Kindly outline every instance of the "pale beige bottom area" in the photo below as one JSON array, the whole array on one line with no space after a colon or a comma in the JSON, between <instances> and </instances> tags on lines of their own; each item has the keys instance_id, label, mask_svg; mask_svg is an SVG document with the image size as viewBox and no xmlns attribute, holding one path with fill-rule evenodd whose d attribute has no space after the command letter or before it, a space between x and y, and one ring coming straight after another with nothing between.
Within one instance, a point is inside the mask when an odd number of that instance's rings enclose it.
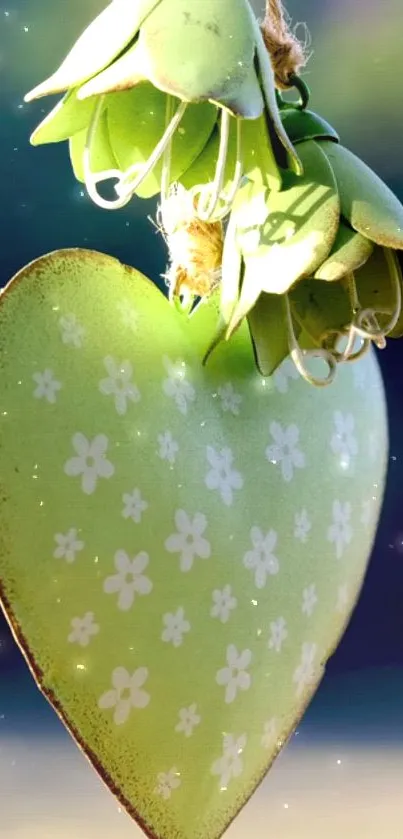
<instances>
[{"instance_id":1,"label":"pale beige bottom area","mask_svg":"<svg viewBox=\"0 0 403 839\"><path fill-rule=\"evenodd\" d=\"M229 839L356 839L403 839L403 750L380 744L375 747L353 745L338 749L331 743L313 746L305 734L303 744L296 737L281 757L251 801L226 834ZM139 839L144 835L120 809L73 744L60 739L54 743L38 738L24 740L7 738L0 744L0 839L124 839Z\"/></svg>"}]
</instances>

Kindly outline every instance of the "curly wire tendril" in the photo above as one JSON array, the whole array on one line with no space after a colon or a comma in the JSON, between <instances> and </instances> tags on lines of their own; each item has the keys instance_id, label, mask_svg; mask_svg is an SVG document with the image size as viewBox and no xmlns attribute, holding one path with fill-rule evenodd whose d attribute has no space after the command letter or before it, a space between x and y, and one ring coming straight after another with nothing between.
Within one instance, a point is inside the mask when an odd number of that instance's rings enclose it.
<instances>
[{"instance_id":1,"label":"curly wire tendril","mask_svg":"<svg viewBox=\"0 0 403 839\"><path fill-rule=\"evenodd\" d=\"M296 34L296 26L292 32L290 19L284 8L281 0L266 0L266 12L261 26L261 30L265 45L269 53L274 71L276 86L280 89L285 90L293 86L293 80L307 63L310 57L308 50L310 43L309 34L304 24L305 38L305 43L299 40Z\"/></svg>"}]
</instances>

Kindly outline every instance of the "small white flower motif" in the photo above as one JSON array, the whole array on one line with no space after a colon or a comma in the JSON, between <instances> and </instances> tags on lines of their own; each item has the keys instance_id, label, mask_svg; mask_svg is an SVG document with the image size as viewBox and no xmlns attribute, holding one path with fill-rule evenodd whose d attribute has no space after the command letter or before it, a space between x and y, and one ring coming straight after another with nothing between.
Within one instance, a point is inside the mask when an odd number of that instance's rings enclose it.
<instances>
[{"instance_id":1,"label":"small white flower motif","mask_svg":"<svg viewBox=\"0 0 403 839\"><path fill-rule=\"evenodd\" d=\"M183 733L185 737L189 738L193 734L194 730L201 722L201 718L197 711L197 706L195 702L192 705L186 708L182 708L179 712L179 721L174 730L179 733Z\"/></svg>"},{"instance_id":2,"label":"small white flower motif","mask_svg":"<svg viewBox=\"0 0 403 839\"><path fill-rule=\"evenodd\" d=\"M298 448L299 436L300 433L298 427L294 424L289 425L285 430L277 421L270 424L270 432L275 442L266 448L266 456L268 461L274 464L280 464L283 478L286 482L290 482L293 477L295 468L299 469L306 467L306 461L305 454Z\"/></svg>"},{"instance_id":3,"label":"small white flower motif","mask_svg":"<svg viewBox=\"0 0 403 839\"><path fill-rule=\"evenodd\" d=\"M231 611L237 607L238 602L235 596L233 596L231 586L227 584L222 590L214 590L212 593L213 604L210 613L211 617L219 619L222 623L227 623L229 619Z\"/></svg>"},{"instance_id":4,"label":"small white flower motif","mask_svg":"<svg viewBox=\"0 0 403 839\"><path fill-rule=\"evenodd\" d=\"M317 644L305 642L302 646L301 659L299 664L294 672L293 681L296 685L296 696L300 697L304 691L305 687L312 683L315 672L314 662L317 654Z\"/></svg>"},{"instance_id":5,"label":"small white flower motif","mask_svg":"<svg viewBox=\"0 0 403 839\"><path fill-rule=\"evenodd\" d=\"M196 557L206 559L210 557L211 553L211 548L210 543L203 535L207 527L207 520L204 514L198 512L191 519L184 510L177 510L175 513L175 524L177 529L176 533L170 535L165 542L165 548L169 553L180 553L180 568L182 572L187 572L191 570Z\"/></svg>"},{"instance_id":6,"label":"small white flower motif","mask_svg":"<svg viewBox=\"0 0 403 839\"><path fill-rule=\"evenodd\" d=\"M115 725L123 725L128 719L132 709L144 709L150 703L150 695L143 688L149 674L148 668L144 667L137 668L132 675L123 667L118 667L113 670L111 679L112 683L112 688L104 693L100 698L98 702L98 707L102 710L106 710L114 708L114 721Z\"/></svg>"},{"instance_id":7,"label":"small white flower motif","mask_svg":"<svg viewBox=\"0 0 403 839\"><path fill-rule=\"evenodd\" d=\"M216 681L218 685L225 686L225 700L226 704L230 704L235 700L238 690L247 691L251 685L251 677L247 670L250 665L252 657L251 651L247 649L239 653L236 647L232 644L227 647L227 666L216 672Z\"/></svg>"},{"instance_id":8,"label":"small white flower motif","mask_svg":"<svg viewBox=\"0 0 403 839\"><path fill-rule=\"evenodd\" d=\"M268 644L269 649L273 649L277 653L281 652L282 645L288 636L288 632L287 628L286 621L283 616L278 618L278 619L270 623L270 636Z\"/></svg>"},{"instance_id":9,"label":"small white flower motif","mask_svg":"<svg viewBox=\"0 0 403 839\"><path fill-rule=\"evenodd\" d=\"M83 492L88 495L93 494L97 485L98 478L103 478L108 479L112 477L115 471L113 464L105 458L109 442L107 437L103 434L99 434L91 441L86 438L82 433L78 432L72 437L72 445L77 455L65 462L64 470L65 474L70 477L75 477L82 476L81 481L81 487Z\"/></svg>"},{"instance_id":10,"label":"small white flower motif","mask_svg":"<svg viewBox=\"0 0 403 839\"><path fill-rule=\"evenodd\" d=\"M277 534L274 530L270 530L265 536L259 527L253 526L250 532L250 536L253 547L253 549L244 554L243 563L246 569L254 571L255 584L257 588L261 589L265 587L269 575L276 575L279 570L279 561L273 552L277 542Z\"/></svg>"},{"instance_id":11,"label":"small white flower motif","mask_svg":"<svg viewBox=\"0 0 403 839\"><path fill-rule=\"evenodd\" d=\"M61 337L64 344L72 346L78 349L82 347L85 336L85 329L79 322L77 318L74 314L70 313L60 318L59 325L61 333Z\"/></svg>"},{"instance_id":12,"label":"small white flower motif","mask_svg":"<svg viewBox=\"0 0 403 839\"><path fill-rule=\"evenodd\" d=\"M122 513L123 518L128 519L132 519L136 524L141 522L142 515L148 508L148 503L142 497L139 489L135 488L132 492L123 494L122 499L124 506Z\"/></svg>"},{"instance_id":13,"label":"small white flower motif","mask_svg":"<svg viewBox=\"0 0 403 839\"><path fill-rule=\"evenodd\" d=\"M129 329L133 332L136 332L138 327L138 314L136 310L128 299L125 299L118 302L116 307L121 317L121 322L123 326Z\"/></svg>"},{"instance_id":14,"label":"small white flower motif","mask_svg":"<svg viewBox=\"0 0 403 839\"><path fill-rule=\"evenodd\" d=\"M351 542L353 532L350 521L351 515L351 506L350 502L342 502L335 500L332 508L333 522L329 527L327 533L327 540L335 545L337 559L341 558L347 545Z\"/></svg>"},{"instance_id":15,"label":"small white flower motif","mask_svg":"<svg viewBox=\"0 0 403 839\"><path fill-rule=\"evenodd\" d=\"M177 609L176 613L166 613L163 617L164 628L161 636L161 640L167 643L171 643L175 647L181 646L183 642L183 637L185 633L189 632L191 627L189 622L185 618L184 609L181 607Z\"/></svg>"},{"instance_id":16,"label":"small white flower motif","mask_svg":"<svg viewBox=\"0 0 403 839\"><path fill-rule=\"evenodd\" d=\"M306 542L310 532L312 525L305 508L295 513L294 524L294 534L295 538L304 543Z\"/></svg>"},{"instance_id":17,"label":"small white flower motif","mask_svg":"<svg viewBox=\"0 0 403 839\"><path fill-rule=\"evenodd\" d=\"M336 611L343 614L346 610L349 602L349 595L348 588L346 584L339 585L337 596Z\"/></svg>"},{"instance_id":18,"label":"small white flower motif","mask_svg":"<svg viewBox=\"0 0 403 839\"><path fill-rule=\"evenodd\" d=\"M233 463L234 459L232 451L228 448L224 448L219 452L211 446L207 446L207 458L208 462L211 467L205 478L205 483L208 489L218 491L223 502L226 506L231 506L233 502L233 491L242 489L243 485L243 479L241 474L233 468Z\"/></svg>"},{"instance_id":19,"label":"small white flower motif","mask_svg":"<svg viewBox=\"0 0 403 839\"><path fill-rule=\"evenodd\" d=\"M135 600L136 595L147 595L152 591L153 585L150 579L143 574L149 563L149 557L147 553L143 551L139 553L131 560L124 550L119 550L115 553L114 562L117 574L107 577L104 582L103 589L106 594L114 594L118 593L118 608L122 611L128 611L132 606Z\"/></svg>"},{"instance_id":20,"label":"small white flower motif","mask_svg":"<svg viewBox=\"0 0 403 839\"><path fill-rule=\"evenodd\" d=\"M271 718L270 720L266 721L264 725L263 734L261 740L261 744L264 749L271 749L276 742L277 738L278 727L278 723L276 718Z\"/></svg>"},{"instance_id":21,"label":"small white flower motif","mask_svg":"<svg viewBox=\"0 0 403 839\"><path fill-rule=\"evenodd\" d=\"M173 790L179 788L181 784L180 774L175 766L165 773L163 772L158 774L157 779L157 785L155 789L155 793L162 797L165 800L170 800Z\"/></svg>"},{"instance_id":22,"label":"small white flower motif","mask_svg":"<svg viewBox=\"0 0 403 839\"><path fill-rule=\"evenodd\" d=\"M240 406L242 402L242 396L236 392L232 383L228 382L218 388L218 394L221 400L221 407L224 412L229 412L236 416L238 416L240 412Z\"/></svg>"},{"instance_id":23,"label":"small white flower motif","mask_svg":"<svg viewBox=\"0 0 403 839\"><path fill-rule=\"evenodd\" d=\"M309 617L311 616L318 601L315 584L311 584L303 590L302 605L302 613Z\"/></svg>"},{"instance_id":24,"label":"small white flower motif","mask_svg":"<svg viewBox=\"0 0 403 839\"><path fill-rule=\"evenodd\" d=\"M104 365L109 377L102 379L99 383L99 389L102 394L109 396L113 396L116 410L119 415L126 415L129 400L134 403L139 401L141 397L139 389L133 381L132 383L133 368L131 362L127 360L120 362L115 361L111 356L104 357Z\"/></svg>"},{"instance_id":25,"label":"small white flower motif","mask_svg":"<svg viewBox=\"0 0 403 839\"><path fill-rule=\"evenodd\" d=\"M361 510L361 515L360 520L362 524L366 527L368 527L371 521L372 513L372 509L371 511L372 506L371 499L362 501Z\"/></svg>"},{"instance_id":26,"label":"small white flower motif","mask_svg":"<svg viewBox=\"0 0 403 839\"><path fill-rule=\"evenodd\" d=\"M100 626L94 622L94 614L91 612L87 612L82 618L76 617L71 620L71 631L68 637L68 642L78 644L82 647L86 647L90 643L91 637L99 633Z\"/></svg>"},{"instance_id":27,"label":"small white flower motif","mask_svg":"<svg viewBox=\"0 0 403 839\"><path fill-rule=\"evenodd\" d=\"M222 756L218 759L214 761L211 767L211 773L220 777L220 790L226 790L231 780L240 776L243 770L243 760L241 756L246 746L247 740L246 734L237 737L232 734L224 734L223 739L223 749Z\"/></svg>"},{"instance_id":28,"label":"small white flower motif","mask_svg":"<svg viewBox=\"0 0 403 839\"><path fill-rule=\"evenodd\" d=\"M334 413L334 423L335 429L331 439L331 448L334 454L340 458L340 464L343 469L348 470L352 464L353 459L358 451L358 446L356 438L354 434L354 428L355 424L353 414L348 414L344 415L339 410Z\"/></svg>"},{"instance_id":29,"label":"small white flower motif","mask_svg":"<svg viewBox=\"0 0 403 839\"><path fill-rule=\"evenodd\" d=\"M177 360L174 364L167 356L163 356L163 362L165 369L168 374L168 378L163 381L163 390L166 395L173 399L180 413L186 415L188 411L188 406L190 402L194 402L196 395L193 385L186 379L186 366L183 361Z\"/></svg>"},{"instance_id":30,"label":"small white flower motif","mask_svg":"<svg viewBox=\"0 0 403 839\"><path fill-rule=\"evenodd\" d=\"M76 554L84 549L84 542L78 538L78 532L76 528L72 528L65 534L56 533L54 537L57 546L52 556L57 559L63 559L68 563L73 563L76 558Z\"/></svg>"},{"instance_id":31,"label":"small white flower motif","mask_svg":"<svg viewBox=\"0 0 403 839\"><path fill-rule=\"evenodd\" d=\"M172 467L176 460L176 456L179 450L179 444L174 440L170 431L166 431L158 436L159 450L158 454L161 459L169 462Z\"/></svg>"},{"instance_id":32,"label":"small white flower motif","mask_svg":"<svg viewBox=\"0 0 403 839\"><path fill-rule=\"evenodd\" d=\"M273 375L275 385L278 391L283 394L289 391L289 380L296 380L299 378L299 374L293 361L288 357L276 370Z\"/></svg>"},{"instance_id":33,"label":"small white flower motif","mask_svg":"<svg viewBox=\"0 0 403 839\"><path fill-rule=\"evenodd\" d=\"M47 368L42 373L40 372L34 373L32 377L36 385L36 387L33 393L34 398L39 399L44 399L51 404L55 404L57 400L57 394L62 387L62 384L54 378L53 370Z\"/></svg>"}]
</instances>

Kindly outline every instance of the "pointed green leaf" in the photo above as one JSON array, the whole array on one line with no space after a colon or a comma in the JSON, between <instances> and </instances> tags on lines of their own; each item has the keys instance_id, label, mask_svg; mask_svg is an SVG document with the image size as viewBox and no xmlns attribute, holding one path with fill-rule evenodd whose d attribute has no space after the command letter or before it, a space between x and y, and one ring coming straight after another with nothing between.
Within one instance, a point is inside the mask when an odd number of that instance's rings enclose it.
<instances>
[{"instance_id":1,"label":"pointed green leaf","mask_svg":"<svg viewBox=\"0 0 403 839\"><path fill-rule=\"evenodd\" d=\"M284 313L283 296L262 293L249 313L247 317L254 353L256 365L263 376L270 376L288 355L289 351L287 328Z\"/></svg>"},{"instance_id":2,"label":"pointed green leaf","mask_svg":"<svg viewBox=\"0 0 403 839\"><path fill-rule=\"evenodd\" d=\"M326 139L338 142L339 136L330 124L320 116L309 110L303 110L299 108L285 108L280 112L282 123L291 141L296 144L308 140L322 140Z\"/></svg>"},{"instance_id":3,"label":"pointed green leaf","mask_svg":"<svg viewBox=\"0 0 403 839\"><path fill-rule=\"evenodd\" d=\"M254 272L245 267L240 294L230 319L226 332L226 338L229 339L238 328L244 319L250 312L260 297L262 290L259 282L259 278L255 276Z\"/></svg>"},{"instance_id":4,"label":"pointed green leaf","mask_svg":"<svg viewBox=\"0 0 403 839\"><path fill-rule=\"evenodd\" d=\"M403 206L382 180L362 161L347 149L340 145L326 141L320 144L333 168L339 190L341 203L341 211L355 230L379 245L397 249L403 249Z\"/></svg>"},{"instance_id":5,"label":"pointed green leaf","mask_svg":"<svg viewBox=\"0 0 403 839\"><path fill-rule=\"evenodd\" d=\"M310 337L316 345L320 346L324 336L327 332L340 331L351 323L352 313L348 292L341 283L320 283L312 279L306 279L296 285L289 294L289 298L293 317L300 326Z\"/></svg>"},{"instance_id":6,"label":"pointed green leaf","mask_svg":"<svg viewBox=\"0 0 403 839\"><path fill-rule=\"evenodd\" d=\"M182 184L187 190L197 185L210 183L214 179L219 150L220 140L220 134L219 125L216 123L212 132L201 152L191 165L182 175L180 179ZM227 191L233 181L236 162L237 134L236 120L234 118L230 123L229 135L225 171L223 182L223 192ZM244 128L247 123L245 120L241 127L243 137Z\"/></svg>"},{"instance_id":7,"label":"pointed green leaf","mask_svg":"<svg viewBox=\"0 0 403 839\"><path fill-rule=\"evenodd\" d=\"M147 80L147 73L144 66L144 59L137 39L134 44L112 63L99 73L95 75L79 89L78 98L83 99L96 95L100 95L104 93L115 92L131 89L139 83Z\"/></svg>"},{"instance_id":8,"label":"pointed green leaf","mask_svg":"<svg viewBox=\"0 0 403 839\"><path fill-rule=\"evenodd\" d=\"M305 175L298 177L290 173L284 173L282 192L267 192L250 182L239 191L239 199L233 212L237 230L237 242L249 271L254 277L254 283L267 293L284 293L297 281L312 274L328 256L336 238L339 222L339 200L336 185L330 165L318 144L311 141L299 145Z\"/></svg>"},{"instance_id":9,"label":"pointed green leaf","mask_svg":"<svg viewBox=\"0 0 403 839\"><path fill-rule=\"evenodd\" d=\"M339 229L331 254L315 273L314 278L329 281L336 281L341 279L347 274L354 271L363 265L371 255L374 246L370 240L357 233L341 221Z\"/></svg>"},{"instance_id":10,"label":"pointed green leaf","mask_svg":"<svg viewBox=\"0 0 403 839\"><path fill-rule=\"evenodd\" d=\"M167 96L147 82L127 91L110 95L107 115L111 146L121 169L125 171L131 166L144 164L161 138L166 128L166 110ZM197 105L189 105L173 138L171 158L171 181L179 180L183 172L189 168L207 143L215 125L217 116L217 109L213 104L205 102ZM160 161L135 193L144 199L159 193L161 186L162 161Z\"/></svg>"},{"instance_id":11,"label":"pointed green leaf","mask_svg":"<svg viewBox=\"0 0 403 839\"><path fill-rule=\"evenodd\" d=\"M100 117L97 129L91 149L91 169L94 174L99 173L106 170L118 168L118 164L111 147L105 110ZM83 166L83 157L87 135L87 128L74 135L70 140L69 147L70 157L75 177L81 184L85 182Z\"/></svg>"},{"instance_id":12,"label":"pointed green leaf","mask_svg":"<svg viewBox=\"0 0 403 839\"><path fill-rule=\"evenodd\" d=\"M396 289L389 262L392 259L397 278L403 295L403 281L402 274L396 254L390 250L388 259L385 249L376 246L371 257L362 268L356 272L355 279L358 297L362 309L373 309L375 313L384 308L390 314L376 314L377 319L381 328L386 328L396 308ZM397 323L389 335L395 338L403 336L403 309Z\"/></svg>"},{"instance_id":13,"label":"pointed green leaf","mask_svg":"<svg viewBox=\"0 0 403 839\"><path fill-rule=\"evenodd\" d=\"M91 23L81 35L56 72L44 82L36 87L24 97L27 102L40 97L60 92L79 85L99 72L109 65L116 57L134 38L144 20L161 0L135 0L135 2L120 2L120 0L113 0Z\"/></svg>"},{"instance_id":14,"label":"pointed green leaf","mask_svg":"<svg viewBox=\"0 0 403 839\"><path fill-rule=\"evenodd\" d=\"M55 107L45 118L34 131L30 139L31 144L35 146L43 144L64 141L88 126L94 111L94 100L81 101L77 99L77 90L71 90L59 101Z\"/></svg>"}]
</instances>

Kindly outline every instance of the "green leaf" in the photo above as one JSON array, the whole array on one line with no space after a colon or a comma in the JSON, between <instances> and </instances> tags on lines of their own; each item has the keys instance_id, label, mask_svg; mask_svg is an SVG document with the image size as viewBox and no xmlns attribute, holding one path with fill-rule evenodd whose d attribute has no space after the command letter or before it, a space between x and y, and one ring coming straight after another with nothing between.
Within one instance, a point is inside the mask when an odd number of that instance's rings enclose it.
<instances>
[{"instance_id":1,"label":"green leaf","mask_svg":"<svg viewBox=\"0 0 403 839\"><path fill-rule=\"evenodd\" d=\"M293 108L284 107L281 111L281 119L285 130L291 141L295 144L308 140L332 140L339 143L339 137L334 128L325 120L320 116L312 111L293 107Z\"/></svg>"},{"instance_id":2,"label":"green leaf","mask_svg":"<svg viewBox=\"0 0 403 839\"><path fill-rule=\"evenodd\" d=\"M166 126L166 110L167 96L146 81L131 90L110 95L107 115L111 146L123 172L133 165L141 165L145 163L164 133ZM183 172L189 169L208 141L215 125L217 117L217 109L213 104L207 102L188 106L173 139L171 158L171 182L180 179ZM135 193L144 199L159 193L161 184L162 161L160 161Z\"/></svg>"},{"instance_id":3,"label":"green leaf","mask_svg":"<svg viewBox=\"0 0 403 839\"><path fill-rule=\"evenodd\" d=\"M25 96L25 101L29 102L33 99L63 91L81 84L108 66L116 57L134 38L144 20L161 0L135 0L135 2L121 2L113 0L91 23L78 39L69 53L56 72L44 82L36 87Z\"/></svg>"},{"instance_id":4,"label":"green leaf","mask_svg":"<svg viewBox=\"0 0 403 839\"><path fill-rule=\"evenodd\" d=\"M353 229L379 245L397 249L403 249L403 206L383 181L362 161L351 152L342 146L324 140L321 145L333 169L340 195L342 215L348 220Z\"/></svg>"},{"instance_id":5,"label":"green leaf","mask_svg":"<svg viewBox=\"0 0 403 839\"><path fill-rule=\"evenodd\" d=\"M55 107L38 126L30 137L30 141L32 145L37 146L43 144L64 141L85 128L88 128L95 106L95 101L91 99L84 101L77 100L77 90L75 89L70 91L59 101Z\"/></svg>"},{"instance_id":6,"label":"green leaf","mask_svg":"<svg viewBox=\"0 0 403 839\"><path fill-rule=\"evenodd\" d=\"M91 149L91 157L90 159L91 171L95 174L111 169L118 169L118 164L111 147L105 110L101 115L94 138ZM71 162L76 179L82 183L85 182L83 163L83 158L87 135L87 128L72 137L69 142L69 149Z\"/></svg>"},{"instance_id":7,"label":"green leaf","mask_svg":"<svg viewBox=\"0 0 403 839\"><path fill-rule=\"evenodd\" d=\"M254 61L254 35L248 4L245 0L210 0L189 6L188 0L162 0L142 26L139 44L149 80L159 89L190 102L208 100L232 102L233 112L238 113L237 93L241 90L240 107L243 102L242 86L249 80Z\"/></svg>"},{"instance_id":8,"label":"green leaf","mask_svg":"<svg viewBox=\"0 0 403 839\"><path fill-rule=\"evenodd\" d=\"M320 346L326 332L341 331L351 323L352 311L348 292L341 283L319 283L313 279L306 279L296 285L289 294L289 298L293 317L316 345Z\"/></svg>"},{"instance_id":9,"label":"green leaf","mask_svg":"<svg viewBox=\"0 0 403 839\"><path fill-rule=\"evenodd\" d=\"M362 268L355 273L355 279L358 297L362 309L373 309L375 313L383 309L389 314L376 314L377 319L381 328L386 328L393 314L396 310L396 283L393 275L394 273L403 295L403 283L402 272L396 254L390 250L388 256L385 248L375 247L371 257ZM403 336L403 310L401 310L399 318L395 326L389 334L390 337L397 338Z\"/></svg>"},{"instance_id":10,"label":"green leaf","mask_svg":"<svg viewBox=\"0 0 403 839\"><path fill-rule=\"evenodd\" d=\"M289 348L287 330L284 312L283 298L281 296L262 293L250 311L247 317L254 353L256 365L263 376L270 376L289 354Z\"/></svg>"},{"instance_id":11,"label":"green leaf","mask_svg":"<svg viewBox=\"0 0 403 839\"><path fill-rule=\"evenodd\" d=\"M347 274L354 271L363 265L371 255L374 246L371 241L353 230L340 220L339 230L333 247L330 255L315 273L314 278L329 281L336 281L341 279Z\"/></svg>"},{"instance_id":12,"label":"green leaf","mask_svg":"<svg viewBox=\"0 0 403 839\"><path fill-rule=\"evenodd\" d=\"M238 199L233 211L237 234L237 243L256 287L269 293L284 293L297 281L312 274L328 256L336 238L339 222L339 199L331 167L318 144L311 141L299 145L301 158L304 168L304 175L299 177L285 172L282 192L270 192L250 182L239 190Z\"/></svg>"}]
</instances>

